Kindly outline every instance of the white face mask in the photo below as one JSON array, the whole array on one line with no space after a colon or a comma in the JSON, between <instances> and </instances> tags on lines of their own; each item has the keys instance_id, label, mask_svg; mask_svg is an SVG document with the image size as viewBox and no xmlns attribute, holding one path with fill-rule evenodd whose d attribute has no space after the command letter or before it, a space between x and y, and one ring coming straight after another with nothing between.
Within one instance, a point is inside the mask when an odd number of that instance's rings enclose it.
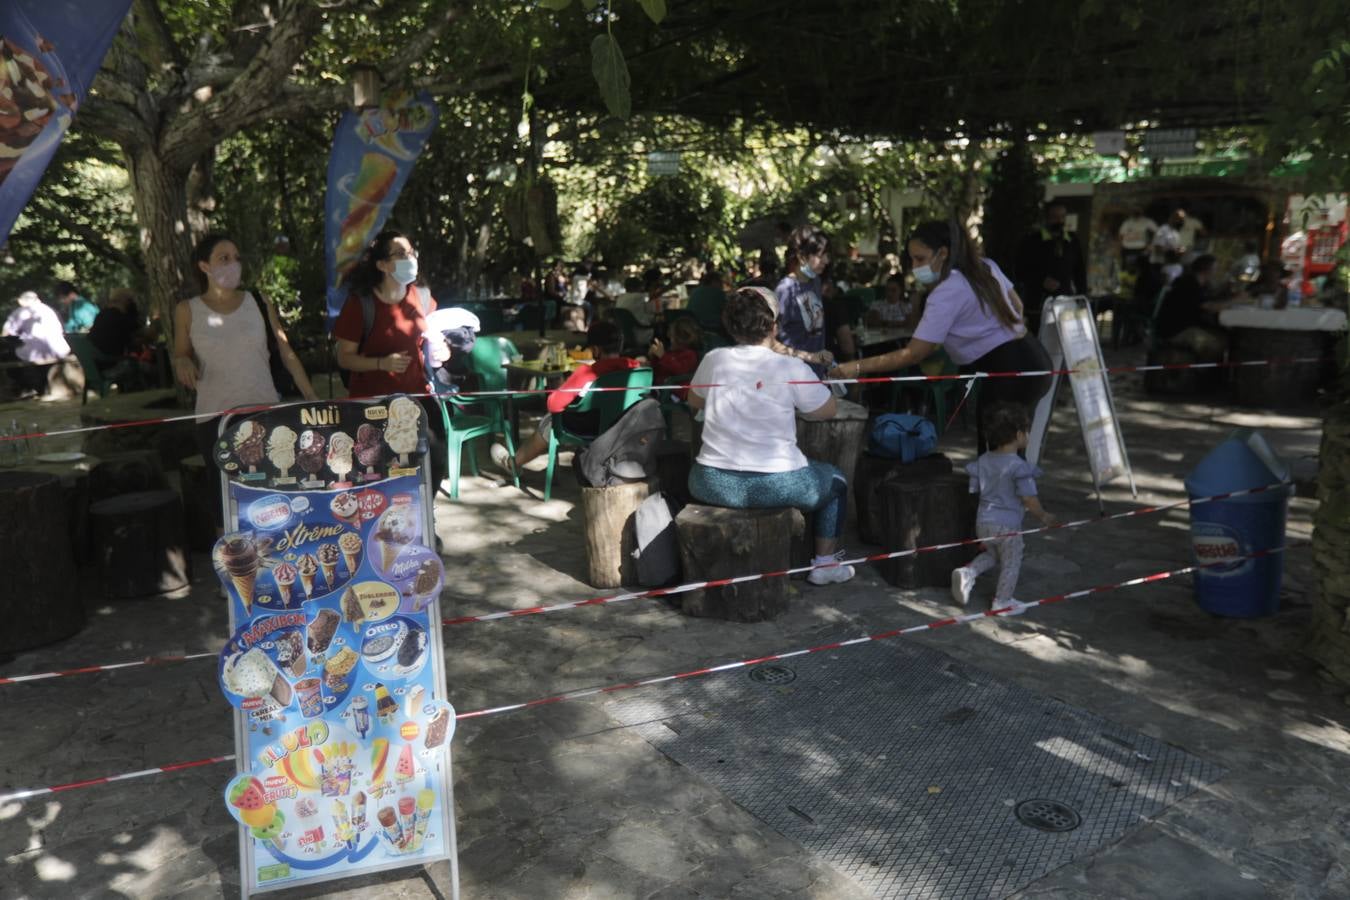
<instances>
[{"instance_id":1,"label":"white face mask","mask_svg":"<svg viewBox=\"0 0 1350 900\"><path fill-rule=\"evenodd\" d=\"M395 281L404 286L410 284L416 280L418 275L418 260L414 257L395 260L394 270L391 274Z\"/></svg>"},{"instance_id":2,"label":"white face mask","mask_svg":"<svg viewBox=\"0 0 1350 900\"><path fill-rule=\"evenodd\" d=\"M241 280L241 262L232 262L219 265L212 268L209 274L210 280L220 289L229 291L237 288Z\"/></svg>"}]
</instances>

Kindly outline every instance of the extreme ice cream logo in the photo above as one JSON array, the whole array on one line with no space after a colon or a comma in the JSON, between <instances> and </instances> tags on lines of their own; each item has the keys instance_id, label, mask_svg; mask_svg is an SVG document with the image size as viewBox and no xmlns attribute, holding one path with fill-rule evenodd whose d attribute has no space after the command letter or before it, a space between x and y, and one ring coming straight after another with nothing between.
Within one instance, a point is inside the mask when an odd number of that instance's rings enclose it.
<instances>
[{"instance_id":1,"label":"extreme ice cream logo","mask_svg":"<svg viewBox=\"0 0 1350 900\"><path fill-rule=\"evenodd\" d=\"M292 514L290 502L285 496L273 495L256 501L249 506L248 517L255 527L262 530L272 530L285 526L290 519Z\"/></svg>"},{"instance_id":2,"label":"extreme ice cream logo","mask_svg":"<svg viewBox=\"0 0 1350 900\"><path fill-rule=\"evenodd\" d=\"M1225 526L1211 523L1194 523L1192 541L1193 553L1198 564L1204 566L1203 574L1221 577L1236 575L1245 569L1250 560L1244 559L1244 552L1240 536L1233 530Z\"/></svg>"}]
</instances>

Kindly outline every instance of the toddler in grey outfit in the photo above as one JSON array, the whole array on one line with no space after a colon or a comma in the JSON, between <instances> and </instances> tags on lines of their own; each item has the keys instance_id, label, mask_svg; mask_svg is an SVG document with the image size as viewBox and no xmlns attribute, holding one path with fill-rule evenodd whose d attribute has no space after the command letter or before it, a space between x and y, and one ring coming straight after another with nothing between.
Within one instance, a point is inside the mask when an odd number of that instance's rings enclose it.
<instances>
[{"instance_id":1,"label":"toddler in grey outfit","mask_svg":"<svg viewBox=\"0 0 1350 900\"><path fill-rule=\"evenodd\" d=\"M1040 506L1035 479L1041 471L1017 454L1027 446L1029 423L1027 411L1019 405L1003 404L992 408L986 422L986 432L991 449L965 468L970 476L970 491L980 495L976 524L976 535L983 540L983 552L968 564L952 571L951 587L954 600L963 607L968 604L971 591L979 575L997 566L999 571L993 607L1011 607L1010 616L1023 612L1023 605L1013 598L1023 556L1023 538L1015 533L1021 530L1025 512L1029 511L1045 525L1053 525L1054 519Z\"/></svg>"}]
</instances>

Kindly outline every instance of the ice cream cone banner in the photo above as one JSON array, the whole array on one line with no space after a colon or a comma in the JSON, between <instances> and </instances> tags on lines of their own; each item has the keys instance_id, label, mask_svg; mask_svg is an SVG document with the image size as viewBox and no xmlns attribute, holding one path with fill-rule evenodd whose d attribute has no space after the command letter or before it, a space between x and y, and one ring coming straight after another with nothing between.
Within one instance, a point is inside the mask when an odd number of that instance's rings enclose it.
<instances>
[{"instance_id":1,"label":"ice cream cone banner","mask_svg":"<svg viewBox=\"0 0 1350 900\"><path fill-rule=\"evenodd\" d=\"M335 583L336 563L331 564L321 564L321 569L326 583L331 587Z\"/></svg>"},{"instance_id":2,"label":"ice cream cone banner","mask_svg":"<svg viewBox=\"0 0 1350 900\"><path fill-rule=\"evenodd\" d=\"M313 595L314 579L313 573L307 576L302 574L300 578L304 591L307 597Z\"/></svg>"},{"instance_id":3,"label":"ice cream cone banner","mask_svg":"<svg viewBox=\"0 0 1350 900\"><path fill-rule=\"evenodd\" d=\"M383 568L386 572L391 569L399 554L403 545L387 541L381 541L381 555Z\"/></svg>"}]
</instances>

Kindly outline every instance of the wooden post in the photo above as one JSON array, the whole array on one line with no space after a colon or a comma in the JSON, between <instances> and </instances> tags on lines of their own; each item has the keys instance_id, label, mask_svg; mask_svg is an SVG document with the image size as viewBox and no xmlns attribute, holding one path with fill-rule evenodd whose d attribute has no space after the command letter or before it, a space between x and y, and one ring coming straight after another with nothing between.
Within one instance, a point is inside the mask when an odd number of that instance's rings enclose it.
<instances>
[{"instance_id":1,"label":"wooden post","mask_svg":"<svg viewBox=\"0 0 1350 900\"><path fill-rule=\"evenodd\" d=\"M84 607L77 583L68 530L67 504L59 478L53 475L22 471L0 472L0 541L7 563L4 570L4 590L0 592L0 620L6 624L0 630L0 656L64 640L79 631L85 623Z\"/></svg>"},{"instance_id":2,"label":"wooden post","mask_svg":"<svg viewBox=\"0 0 1350 900\"><path fill-rule=\"evenodd\" d=\"M797 444L808 459L829 463L840 469L848 482L852 484L857 463L865 444L868 421L868 410L860 404L841 399L837 401L837 413L832 419L821 421L812 421L797 417Z\"/></svg>"},{"instance_id":3,"label":"wooden post","mask_svg":"<svg viewBox=\"0 0 1350 900\"><path fill-rule=\"evenodd\" d=\"M158 452L152 449L137 449L114 452L101 456L90 472L91 492L90 500L94 502L124 494L166 489L168 485L163 473Z\"/></svg>"},{"instance_id":4,"label":"wooden post","mask_svg":"<svg viewBox=\"0 0 1350 900\"><path fill-rule=\"evenodd\" d=\"M932 454L907 464L899 460L862 454L852 485L860 538L866 543L881 545L884 541L886 504L883 494L884 484L894 480L917 482L952 473L952 462L943 454Z\"/></svg>"},{"instance_id":5,"label":"wooden post","mask_svg":"<svg viewBox=\"0 0 1350 900\"><path fill-rule=\"evenodd\" d=\"M883 483L882 494L885 504L885 528L882 542L888 551L903 550L973 538L977 497L969 493L967 475L948 474L917 481L893 480ZM922 553L884 561L879 565L882 576L891 585L904 588L949 587L951 570L972 559L977 550L972 546Z\"/></svg>"},{"instance_id":6,"label":"wooden post","mask_svg":"<svg viewBox=\"0 0 1350 900\"><path fill-rule=\"evenodd\" d=\"M170 489L121 495L95 503L90 508L91 529L104 595L110 599L136 597L171 592L187 587L190 579L188 552L182 541L183 529L182 507L178 495Z\"/></svg>"},{"instance_id":7,"label":"wooden post","mask_svg":"<svg viewBox=\"0 0 1350 900\"><path fill-rule=\"evenodd\" d=\"M788 508L754 509L732 509L691 504L685 507L676 518L684 576L689 581L713 580L763 572L781 571L788 568L793 520L801 521L796 510ZM710 588L681 594L682 611L688 615L747 622L771 620L786 611L788 605L787 578L777 577Z\"/></svg>"},{"instance_id":8,"label":"wooden post","mask_svg":"<svg viewBox=\"0 0 1350 900\"><path fill-rule=\"evenodd\" d=\"M635 512L650 493L647 482L635 482L610 487L582 488L582 509L585 526L586 552L590 585L599 588L613 588L636 584L636 561L633 555L636 548Z\"/></svg>"}]
</instances>

